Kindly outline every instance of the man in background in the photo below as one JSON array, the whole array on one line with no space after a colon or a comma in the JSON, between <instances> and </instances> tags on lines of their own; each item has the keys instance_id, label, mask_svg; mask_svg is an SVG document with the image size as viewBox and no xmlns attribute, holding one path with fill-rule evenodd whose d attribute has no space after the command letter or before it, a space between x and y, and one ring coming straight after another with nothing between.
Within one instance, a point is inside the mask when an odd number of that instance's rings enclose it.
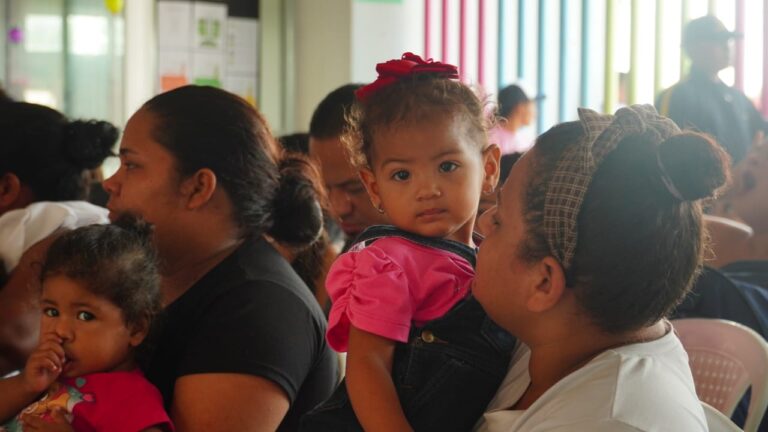
<instances>
[{"instance_id":1,"label":"man in background","mask_svg":"<svg viewBox=\"0 0 768 432\"><path fill-rule=\"evenodd\" d=\"M347 238L347 246L361 232L370 225L386 223L386 218L374 208L358 175L348 158L341 139L347 124L345 116L355 101L354 91L361 86L358 84L347 84L334 90L325 97L316 108L311 119L309 134L309 155L319 163L323 180L327 189L333 215Z\"/></svg>"},{"instance_id":2,"label":"man in background","mask_svg":"<svg viewBox=\"0 0 768 432\"><path fill-rule=\"evenodd\" d=\"M762 138L762 133L768 129L765 121L749 99L740 91L723 83L718 77L718 72L731 65L731 46L733 40L742 36L727 30L722 22L714 16L705 16L689 22L684 28L682 38L682 48L691 60L690 74L672 87L662 92L657 99L656 106L659 113L675 121L679 127L691 129L713 135L716 139L731 156L733 164L743 159L753 142Z\"/></svg>"}]
</instances>

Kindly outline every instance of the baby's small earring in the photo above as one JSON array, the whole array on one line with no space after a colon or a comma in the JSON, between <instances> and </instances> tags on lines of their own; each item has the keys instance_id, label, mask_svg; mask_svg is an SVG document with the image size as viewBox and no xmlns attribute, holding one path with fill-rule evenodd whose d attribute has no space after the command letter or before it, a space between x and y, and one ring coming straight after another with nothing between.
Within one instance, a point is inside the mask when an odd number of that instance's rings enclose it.
<instances>
[{"instance_id":1,"label":"baby's small earring","mask_svg":"<svg viewBox=\"0 0 768 432\"><path fill-rule=\"evenodd\" d=\"M383 208L383 204L381 203L379 203L378 206L375 206L376 210L381 214L384 214L385 212Z\"/></svg>"},{"instance_id":2,"label":"baby's small earring","mask_svg":"<svg viewBox=\"0 0 768 432\"><path fill-rule=\"evenodd\" d=\"M488 196L493 194L493 188L491 187L483 187L482 194Z\"/></svg>"}]
</instances>

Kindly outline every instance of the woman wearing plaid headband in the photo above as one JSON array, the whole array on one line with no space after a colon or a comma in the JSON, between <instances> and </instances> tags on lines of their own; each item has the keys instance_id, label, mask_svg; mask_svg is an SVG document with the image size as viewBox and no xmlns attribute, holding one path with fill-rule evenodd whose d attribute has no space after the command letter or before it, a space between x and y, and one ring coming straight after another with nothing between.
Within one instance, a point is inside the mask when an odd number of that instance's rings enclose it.
<instances>
[{"instance_id":1,"label":"woman wearing plaid headband","mask_svg":"<svg viewBox=\"0 0 768 432\"><path fill-rule=\"evenodd\" d=\"M580 121L558 125L540 137L534 148L517 163L499 197L499 204L481 219L487 235L480 250L474 294L494 320L524 342L515 352L508 375L478 427L484 431L646 431L655 430L706 431L706 423L694 386L684 349L664 317L685 296L701 265L704 242L700 200L713 196L728 179L728 157L716 143L703 135L681 131L669 120L660 116L649 106L632 106L619 110L615 116L601 115L589 110L579 110Z\"/></svg>"}]
</instances>

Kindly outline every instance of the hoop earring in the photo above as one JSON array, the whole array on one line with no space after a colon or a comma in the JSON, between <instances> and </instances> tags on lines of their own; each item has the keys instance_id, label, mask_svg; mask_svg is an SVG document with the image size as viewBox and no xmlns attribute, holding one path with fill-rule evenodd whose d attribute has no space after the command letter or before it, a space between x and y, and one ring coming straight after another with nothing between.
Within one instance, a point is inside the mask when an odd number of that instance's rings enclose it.
<instances>
[{"instance_id":1,"label":"hoop earring","mask_svg":"<svg viewBox=\"0 0 768 432\"><path fill-rule=\"evenodd\" d=\"M482 194L488 196L493 194L493 188L486 188L484 187L482 191Z\"/></svg>"},{"instance_id":2,"label":"hoop earring","mask_svg":"<svg viewBox=\"0 0 768 432\"><path fill-rule=\"evenodd\" d=\"M380 214L384 214L385 211L384 211L382 203L380 203L376 209Z\"/></svg>"}]
</instances>

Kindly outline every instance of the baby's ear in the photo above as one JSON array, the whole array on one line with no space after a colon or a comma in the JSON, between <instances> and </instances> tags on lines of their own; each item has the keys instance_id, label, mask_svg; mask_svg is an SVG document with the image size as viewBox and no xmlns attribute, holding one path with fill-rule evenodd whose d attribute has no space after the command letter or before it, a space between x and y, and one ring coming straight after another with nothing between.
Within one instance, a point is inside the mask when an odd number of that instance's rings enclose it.
<instances>
[{"instance_id":1,"label":"baby's ear","mask_svg":"<svg viewBox=\"0 0 768 432\"><path fill-rule=\"evenodd\" d=\"M376 181L375 177L371 169L367 168L361 168L359 171L359 176L370 198L372 205L376 208L380 208L381 202L378 185Z\"/></svg>"},{"instance_id":2,"label":"baby's ear","mask_svg":"<svg viewBox=\"0 0 768 432\"><path fill-rule=\"evenodd\" d=\"M501 152L499 147L495 144L489 144L483 151L483 164L484 170L483 187L483 191L492 192L496 188L500 175L500 162Z\"/></svg>"},{"instance_id":3,"label":"baby's ear","mask_svg":"<svg viewBox=\"0 0 768 432\"><path fill-rule=\"evenodd\" d=\"M130 345L134 347L138 346L146 337L149 331L150 324L150 320L147 318L143 318L137 322L131 325L130 330Z\"/></svg>"}]
</instances>

